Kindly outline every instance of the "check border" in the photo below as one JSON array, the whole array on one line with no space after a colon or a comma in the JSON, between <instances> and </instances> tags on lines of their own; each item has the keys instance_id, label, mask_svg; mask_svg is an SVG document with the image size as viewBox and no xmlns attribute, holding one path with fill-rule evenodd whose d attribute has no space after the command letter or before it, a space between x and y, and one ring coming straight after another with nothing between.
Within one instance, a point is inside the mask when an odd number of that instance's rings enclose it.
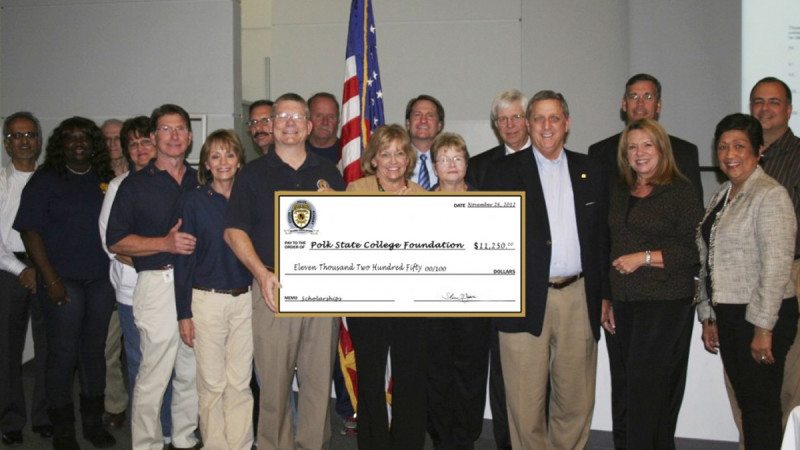
<instances>
[{"instance_id":1,"label":"check border","mask_svg":"<svg viewBox=\"0 0 800 450\"><path fill-rule=\"evenodd\" d=\"M525 317L525 282L526 278L525 265L526 244L525 225L525 192L472 191L457 193L427 192L423 193L408 194L404 197L444 197L469 198L492 197L513 197L519 201L519 230L520 244L519 255L520 261L519 310L511 312L489 312L485 311L471 312L391 312L383 311L377 312L327 311L311 312L281 311L281 300L280 287L276 288L275 296L276 316L289 317L440 317ZM281 209L281 197L300 197L311 200L316 197L368 197L393 196L393 194L368 192L327 192L305 191L277 191L274 195L274 229L275 273L280 279L281 271L282 234L281 219L288 212ZM410 222L416 221L414 217L407 217Z\"/></svg>"}]
</instances>

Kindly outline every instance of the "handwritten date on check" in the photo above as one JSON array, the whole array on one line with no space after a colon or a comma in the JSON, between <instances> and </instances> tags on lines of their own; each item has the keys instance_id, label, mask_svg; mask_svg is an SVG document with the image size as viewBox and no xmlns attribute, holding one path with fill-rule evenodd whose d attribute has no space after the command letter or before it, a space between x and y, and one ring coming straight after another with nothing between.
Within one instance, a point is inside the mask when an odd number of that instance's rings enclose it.
<instances>
[{"instance_id":1,"label":"handwritten date on check","mask_svg":"<svg viewBox=\"0 0 800 450\"><path fill-rule=\"evenodd\" d=\"M432 193L399 196L390 194L295 192L275 193L275 269L281 285L276 295L279 316L374 316L505 317L524 316L525 197L523 192L496 192L468 193L456 195Z\"/></svg>"}]
</instances>

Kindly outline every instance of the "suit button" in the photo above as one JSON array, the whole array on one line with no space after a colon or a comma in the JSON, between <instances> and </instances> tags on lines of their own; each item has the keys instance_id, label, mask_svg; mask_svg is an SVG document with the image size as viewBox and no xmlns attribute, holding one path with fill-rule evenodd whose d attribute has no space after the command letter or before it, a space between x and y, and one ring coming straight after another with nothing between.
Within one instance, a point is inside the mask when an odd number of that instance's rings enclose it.
<instances>
[{"instance_id":1,"label":"suit button","mask_svg":"<svg viewBox=\"0 0 800 450\"><path fill-rule=\"evenodd\" d=\"M546 243L547 246L551 246L552 245L552 241L551 240L547 240Z\"/></svg>"}]
</instances>

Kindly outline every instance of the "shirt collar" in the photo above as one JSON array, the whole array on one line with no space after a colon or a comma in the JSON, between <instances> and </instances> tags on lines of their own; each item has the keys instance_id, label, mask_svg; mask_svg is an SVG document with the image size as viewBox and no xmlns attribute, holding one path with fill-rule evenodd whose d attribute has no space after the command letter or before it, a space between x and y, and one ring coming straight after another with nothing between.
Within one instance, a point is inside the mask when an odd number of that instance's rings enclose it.
<instances>
[{"instance_id":1,"label":"shirt collar","mask_svg":"<svg viewBox=\"0 0 800 450\"><path fill-rule=\"evenodd\" d=\"M772 158L780 154L788 149L791 142L795 140L795 137L790 127L786 132L778 139L771 144L761 155L764 160Z\"/></svg>"},{"instance_id":2,"label":"shirt collar","mask_svg":"<svg viewBox=\"0 0 800 450\"><path fill-rule=\"evenodd\" d=\"M530 137L528 137L526 142L519 150L515 150L510 147L506 144L504 144L505 152L505 156L510 155L519 151L521 151L531 146L531 141Z\"/></svg>"},{"instance_id":3,"label":"shirt collar","mask_svg":"<svg viewBox=\"0 0 800 450\"><path fill-rule=\"evenodd\" d=\"M541 166L546 165L555 166L560 165L561 162L565 160L565 149L562 147L558 157L554 160L551 160L542 155L540 151L534 146L532 149L534 155L536 159L537 165Z\"/></svg>"}]
</instances>

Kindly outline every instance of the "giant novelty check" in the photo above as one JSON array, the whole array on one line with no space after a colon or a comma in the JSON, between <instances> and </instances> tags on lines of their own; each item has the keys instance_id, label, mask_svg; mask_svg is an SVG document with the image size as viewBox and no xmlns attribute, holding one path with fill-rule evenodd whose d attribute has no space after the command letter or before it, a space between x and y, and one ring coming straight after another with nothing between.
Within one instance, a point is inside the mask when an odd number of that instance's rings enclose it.
<instances>
[{"instance_id":1,"label":"giant novelty check","mask_svg":"<svg viewBox=\"0 0 800 450\"><path fill-rule=\"evenodd\" d=\"M443 195L436 193L397 195L354 193L281 192L275 194L276 270L281 286L276 297L278 314L296 316L324 315L339 316L524 316L524 193L470 193L466 195Z\"/></svg>"}]
</instances>

